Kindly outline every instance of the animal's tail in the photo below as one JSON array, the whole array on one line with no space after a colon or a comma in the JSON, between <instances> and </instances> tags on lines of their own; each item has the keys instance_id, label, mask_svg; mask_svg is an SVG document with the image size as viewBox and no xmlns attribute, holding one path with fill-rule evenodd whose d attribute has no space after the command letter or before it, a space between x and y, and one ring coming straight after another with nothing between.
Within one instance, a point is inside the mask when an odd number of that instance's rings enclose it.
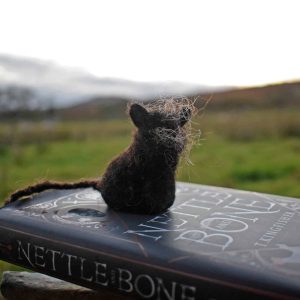
<instances>
[{"instance_id":1,"label":"animal's tail","mask_svg":"<svg viewBox=\"0 0 300 300\"><path fill-rule=\"evenodd\" d=\"M10 196L5 202L5 204L7 204L15 201L25 196L29 196L36 193L39 193L46 190L53 189L71 189L82 188L86 188L90 187L97 188L99 181L95 180L84 180L82 181L70 183L63 183L51 181L44 181L31 186L29 186L23 189L18 190L12 194Z\"/></svg>"}]
</instances>

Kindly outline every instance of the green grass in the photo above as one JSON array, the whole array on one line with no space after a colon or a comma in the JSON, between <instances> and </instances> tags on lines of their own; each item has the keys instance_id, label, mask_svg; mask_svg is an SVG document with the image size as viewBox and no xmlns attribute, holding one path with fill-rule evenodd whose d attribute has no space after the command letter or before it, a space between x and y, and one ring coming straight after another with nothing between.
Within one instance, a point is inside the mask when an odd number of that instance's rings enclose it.
<instances>
[{"instance_id":1,"label":"green grass","mask_svg":"<svg viewBox=\"0 0 300 300\"><path fill-rule=\"evenodd\" d=\"M197 120L196 124L203 132L202 144L194 148L191 153L191 159L194 165L187 165L183 160L178 171L178 180L213 185L223 186L283 195L300 198L300 144L298 119L299 111L262 111L222 113L208 113ZM101 122L75 122L47 124L28 124L24 125L10 124L0 124L0 198L3 199L16 189L43 179L70 180L101 176L108 162L130 143L132 126L128 121L117 120ZM19 268L0 261L0 271Z\"/></svg>"},{"instance_id":2,"label":"green grass","mask_svg":"<svg viewBox=\"0 0 300 300\"><path fill-rule=\"evenodd\" d=\"M268 139L253 141L246 143L230 141L220 137L212 135L208 139L203 141L201 146L194 149L190 157L195 166L180 166L178 179L185 181L236 188L283 195L295 197L300 197L300 159L299 155L300 139L293 138L279 139Z\"/></svg>"}]
</instances>

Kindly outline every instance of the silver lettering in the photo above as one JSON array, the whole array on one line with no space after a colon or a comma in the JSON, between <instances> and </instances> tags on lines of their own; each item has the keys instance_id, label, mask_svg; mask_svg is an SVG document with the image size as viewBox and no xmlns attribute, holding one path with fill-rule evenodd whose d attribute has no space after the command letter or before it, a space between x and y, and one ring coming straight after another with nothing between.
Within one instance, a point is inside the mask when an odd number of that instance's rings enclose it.
<instances>
[{"instance_id":1,"label":"silver lettering","mask_svg":"<svg viewBox=\"0 0 300 300\"><path fill-rule=\"evenodd\" d=\"M152 279L149 275L143 274L141 274L137 276L134 282L134 286L137 293L144 298L150 298L154 296L155 292L155 285ZM139 284L139 281L142 279L147 279L147 280L150 284L150 288L149 293L146 294L145 292L141 291ZM145 289L145 282L142 283L144 284L140 285Z\"/></svg>"},{"instance_id":2,"label":"silver lettering","mask_svg":"<svg viewBox=\"0 0 300 300\"><path fill-rule=\"evenodd\" d=\"M182 285L182 289L181 300L195 300L196 287L192 286L184 285ZM190 295L187 294L189 293Z\"/></svg>"},{"instance_id":3,"label":"silver lettering","mask_svg":"<svg viewBox=\"0 0 300 300\"><path fill-rule=\"evenodd\" d=\"M179 235L175 240L186 240L191 241L196 243L210 245L221 249L224 250L233 242L233 238L231 236L224 234L219 234L221 233L215 234L207 234L206 232L198 230L189 230Z\"/></svg>"},{"instance_id":4,"label":"silver lettering","mask_svg":"<svg viewBox=\"0 0 300 300\"><path fill-rule=\"evenodd\" d=\"M107 266L106 264L102 263L95 262L96 268L96 274L95 278L96 278L95 282L103 286L107 286L108 284L107 276L106 272ZM100 268L104 269L105 272L100 272ZM100 278L104 279L101 282Z\"/></svg>"},{"instance_id":5,"label":"silver lettering","mask_svg":"<svg viewBox=\"0 0 300 300\"><path fill-rule=\"evenodd\" d=\"M71 276L72 276L72 259L77 259L77 256L76 256L69 254L64 253L63 252L62 257L66 256L67 257L68 271L68 275Z\"/></svg>"},{"instance_id":6,"label":"silver lettering","mask_svg":"<svg viewBox=\"0 0 300 300\"><path fill-rule=\"evenodd\" d=\"M132 273L125 269L118 268L119 274L119 290L124 291L129 293L133 291L133 284L131 283L132 277ZM127 276L127 278L123 278L125 277L123 275Z\"/></svg>"},{"instance_id":7,"label":"silver lettering","mask_svg":"<svg viewBox=\"0 0 300 300\"><path fill-rule=\"evenodd\" d=\"M34 248L35 252L34 250L35 265L42 267L45 267L44 252L44 247L39 246L35 245L34 244ZM41 252L39 255L38 251L41 250ZM41 259L40 260L40 261L37 260Z\"/></svg>"},{"instance_id":8,"label":"silver lettering","mask_svg":"<svg viewBox=\"0 0 300 300\"><path fill-rule=\"evenodd\" d=\"M31 262L30 257L30 245L32 244L28 243L27 244L27 251L23 248L22 243L20 240L17 240L18 246L18 258L19 260L23 260L22 255L21 257L21 252L22 252L26 259L33 268L34 266L35 265Z\"/></svg>"},{"instance_id":9,"label":"silver lettering","mask_svg":"<svg viewBox=\"0 0 300 300\"><path fill-rule=\"evenodd\" d=\"M161 296L162 292L166 297L169 300L175 300L176 287L177 283L173 281L172 284L171 291L169 292L168 290L165 286L163 280L161 278L157 277L157 290L158 298L156 299L160 300L161 298ZM163 300L165 298L164 296Z\"/></svg>"},{"instance_id":10,"label":"silver lettering","mask_svg":"<svg viewBox=\"0 0 300 300\"><path fill-rule=\"evenodd\" d=\"M49 251L52 255L51 258L52 256L51 262L52 260L52 271L56 271L56 265L55 261L56 263L55 256L56 254L60 254L62 252L58 251L52 250L51 249L47 249L46 251L46 255Z\"/></svg>"},{"instance_id":11,"label":"silver lettering","mask_svg":"<svg viewBox=\"0 0 300 300\"><path fill-rule=\"evenodd\" d=\"M86 281L91 282L93 280L93 276L87 277L85 277L84 272L84 263L86 260L85 258L81 257L79 257L80 261L80 278Z\"/></svg>"}]
</instances>

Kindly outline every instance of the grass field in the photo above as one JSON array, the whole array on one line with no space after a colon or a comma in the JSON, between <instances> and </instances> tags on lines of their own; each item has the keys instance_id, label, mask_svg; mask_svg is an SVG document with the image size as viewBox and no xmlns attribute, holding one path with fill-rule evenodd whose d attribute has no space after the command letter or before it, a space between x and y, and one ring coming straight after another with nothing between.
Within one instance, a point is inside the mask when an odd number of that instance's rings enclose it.
<instances>
[{"instance_id":1,"label":"grass field","mask_svg":"<svg viewBox=\"0 0 300 300\"><path fill-rule=\"evenodd\" d=\"M206 113L195 120L194 126L202 131L202 138L199 145L193 148L190 158L194 165L189 165L182 161L178 171L178 180L250 190L296 197L300 197L300 111L294 110L260 110L219 113ZM0 198L3 199L16 189L43 179L70 180L100 176L103 172L107 163L130 143L132 126L128 120L116 120L101 122L73 122L63 123L55 122L11 124L0 124ZM0 262L0 271L19 268Z\"/></svg>"}]
</instances>

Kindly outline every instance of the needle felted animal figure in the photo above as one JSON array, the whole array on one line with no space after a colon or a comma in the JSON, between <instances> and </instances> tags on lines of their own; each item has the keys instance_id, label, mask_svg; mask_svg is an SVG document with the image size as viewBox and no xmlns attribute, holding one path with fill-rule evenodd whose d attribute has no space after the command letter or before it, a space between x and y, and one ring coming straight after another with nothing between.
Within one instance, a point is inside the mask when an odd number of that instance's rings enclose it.
<instances>
[{"instance_id":1,"label":"needle felted animal figure","mask_svg":"<svg viewBox=\"0 0 300 300\"><path fill-rule=\"evenodd\" d=\"M10 196L6 203L12 202L29 195L51 189L70 189L92 187L100 192L107 205L114 210L140 214L155 214L164 211L173 204L175 197L175 175L180 156L184 149L187 140L186 123L190 120L192 113L191 108L187 105L181 105L174 101L166 103L169 105L154 105L146 107L138 104L132 104L129 109L129 114L136 128L131 145L118 156L110 162L102 178L98 180L86 180L73 183L63 183L47 181L17 191Z\"/></svg>"}]
</instances>

